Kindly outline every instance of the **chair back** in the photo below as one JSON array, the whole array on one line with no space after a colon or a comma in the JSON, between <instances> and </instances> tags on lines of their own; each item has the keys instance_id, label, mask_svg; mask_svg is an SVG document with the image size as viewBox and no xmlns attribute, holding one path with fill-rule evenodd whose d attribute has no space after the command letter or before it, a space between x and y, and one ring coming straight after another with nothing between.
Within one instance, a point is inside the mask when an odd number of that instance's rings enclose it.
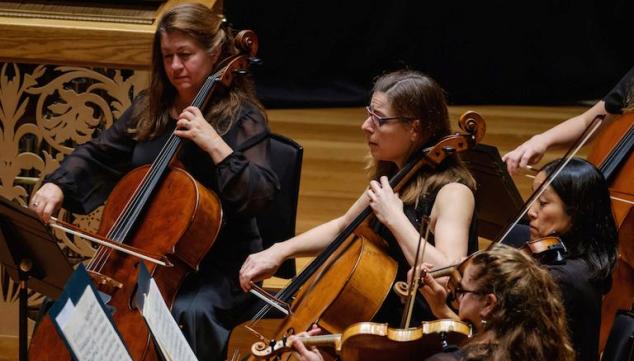
<instances>
[{"instance_id":1,"label":"chair back","mask_svg":"<svg viewBox=\"0 0 634 361\"><path fill-rule=\"evenodd\" d=\"M256 218L265 249L277 242L283 241L293 237L295 233L297 209L303 152L303 147L291 139L278 134L273 133L270 135L271 157L272 170L277 174L281 188L269 206ZM278 270L275 276L283 278L292 278L296 272L294 260L287 260Z\"/></svg>"}]
</instances>

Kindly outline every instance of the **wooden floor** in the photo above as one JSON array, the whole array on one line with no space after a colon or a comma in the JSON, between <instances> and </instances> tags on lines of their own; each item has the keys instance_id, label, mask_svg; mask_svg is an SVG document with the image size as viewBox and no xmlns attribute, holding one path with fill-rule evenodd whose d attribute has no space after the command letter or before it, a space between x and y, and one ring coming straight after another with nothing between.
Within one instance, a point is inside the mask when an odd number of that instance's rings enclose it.
<instances>
[{"instance_id":1,"label":"wooden floor","mask_svg":"<svg viewBox=\"0 0 634 361\"><path fill-rule=\"evenodd\" d=\"M365 110L360 107L354 108L305 109L270 110L268 114L273 131L294 139L304 147L304 153L297 223L297 231L302 232L342 214L362 192L367 183L364 168L364 160L367 154L367 147L360 126L366 115ZM452 124L457 127L457 120L464 111L475 110L483 116L487 123L487 132L482 142L497 147L502 155L537 133L543 131L564 120L580 113L587 108L581 107L480 106L452 106L450 110ZM17 338L4 338L0 337L0 361L9 360L17 360ZM519 177L514 180L524 196L528 195L531 181L528 177ZM563 154L563 152L549 152L545 157L544 162ZM275 280L266 284L273 287L283 285L283 280ZM303 258L297 263L300 268L304 266L308 260Z\"/></svg>"},{"instance_id":2,"label":"wooden floor","mask_svg":"<svg viewBox=\"0 0 634 361\"><path fill-rule=\"evenodd\" d=\"M300 189L297 224L297 232L302 232L342 214L360 194L368 183L364 167L368 150L360 126L366 115L364 108L336 108L327 109L270 110L269 114L271 126L274 131L292 138L304 146L305 150ZM541 132L566 119L583 112L586 108L578 106L559 107L509 106L492 106L450 106L450 116L455 129L461 114L469 110L475 110L484 117L487 125L487 132L481 143L497 146L501 156L535 134ZM532 180L525 176L513 179L524 197L530 194ZM546 153L543 163L562 155L565 150ZM300 269L308 260L302 259L297 261ZM283 284L283 280L275 280L271 285L278 286ZM581 150L580 155L585 155L588 150Z\"/></svg>"}]
</instances>

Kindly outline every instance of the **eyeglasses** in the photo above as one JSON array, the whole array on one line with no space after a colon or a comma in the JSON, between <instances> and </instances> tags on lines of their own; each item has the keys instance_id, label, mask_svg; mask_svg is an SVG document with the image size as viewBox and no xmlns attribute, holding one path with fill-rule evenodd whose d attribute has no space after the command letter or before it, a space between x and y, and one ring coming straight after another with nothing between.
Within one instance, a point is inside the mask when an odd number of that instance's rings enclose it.
<instances>
[{"instance_id":1,"label":"eyeglasses","mask_svg":"<svg viewBox=\"0 0 634 361\"><path fill-rule=\"evenodd\" d=\"M390 117L382 117L373 112L373 110L368 106L366 106L366 108L368 115L371 119L376 127L380 127L387 123L391 120L413 120L416 118L398 116Z\"/></svg>"},{"instance_id":2,"label":"eyeglasses","mask_svg":"<svg viewBox=\"0 0 634 361\"><path fill-rule=\"evenodd\" d=\"M461 299L466 293L470 293L478 295L482 295L485 294L484 292L475 290L469 290L462 287L462 285L458 285L454 290L455 298L457 299Z\"/></svg>"}]
</instances>

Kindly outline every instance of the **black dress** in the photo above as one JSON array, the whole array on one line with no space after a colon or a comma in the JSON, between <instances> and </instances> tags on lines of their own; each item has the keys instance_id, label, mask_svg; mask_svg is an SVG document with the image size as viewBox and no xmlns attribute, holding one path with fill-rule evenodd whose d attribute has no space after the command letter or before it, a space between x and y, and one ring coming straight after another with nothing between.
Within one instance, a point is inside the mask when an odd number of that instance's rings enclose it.
<instances>
[{"instance_id":1,"label":"black dress","mask_svg":"<svg viewBox=\"0 0 634 361\"><path fill-rule=\"evenodd\" d=\"M242 313L243 305L250 302L248 295L239 288L238 275L239 268L248 255L262 249L262 242L254 216L270 202L279 188L279 183L270 165L270 145L267 137L269 130L263 114L253 104L246 102L241 106L238 118L222 138L234 151L216 166L209 155L192 143L185 141L180 154L180 159L188 172L203 185L217 194L221 200L224 218L220 233L211 250L201 263L199 271L187 278L176 299L172 312L197 356L202 360L224 360L224 350L230 330L249 316ZM150 141L140 143L131 138L127 130L131 120L132 107L138 106L138 99L129 110L111 127L92 140L80 146L65 158L59 169L44 179L61 187L65 195L64 206L71 211L81 213L89 212L104 202L117 181L130 170L138 166L152 162L174 128L175 123L161 136Z\"/></svg>"},{"instance_id":2,"label":"black dress","mask_svg":"<svg viewBox=\"0 0 634 361\"><path fill-rule=\"evenodd\" d=\"M546 266L561 290L573 347L576 353L576 361L594 361L598 360L599 335L601 319L602 289L597 284L591 280L591 271L587 263L581 259L567 259L564 264Z\"/></svg>"},{"instance_id":3,"label":"black dress","mask_svg":"<svg viewBox=\"0 0 634 361\"><path fill-rule=\"evenodd\" d=\"M565 308L567 322L573 348L576 352L578 361L596 361L598 357L598 350L602 301L602 295L607 289L610 281L606 279L606 286L604 287L591 280L591 270L583 259L573 259L567 258L564 263L555 265L545 265L560 289L562 296L562 301ZM518 237L509 237L507 244L520 248L530 237L529 226L517 225L512 233Z\"/></svg>"},{"instance_id":4,"label":"black dress","mask_svg":"<svg viewBox=\"0 0 634 361\"><path fill-rule=\"evenodd\" d=\"M388 243L388 255L398 263L396 281L407 281L407 273L411 268L398 242L388 228L377 222L375 229L377 233ZM374 322L387 323L393 327L399 327L401 320L404 307L400 299L396 293L391 291L386 298L383 304L373 319ZM418 230L423 216L428 216L431 212L437 193L435 192L425 197L421 198L417 206L411 205L404 205L404 212L407 217L414 227ZM414 305L411 324L415 325L423 321L428 321L437 319L431 311L425 299L417 292ZM468 248L468 254L475 252L478 246L477 240L476 223L476 218L474 213L469 233ZM431 245L436 245L431 232L428 240Z\"/></svg>"}]
</instances>

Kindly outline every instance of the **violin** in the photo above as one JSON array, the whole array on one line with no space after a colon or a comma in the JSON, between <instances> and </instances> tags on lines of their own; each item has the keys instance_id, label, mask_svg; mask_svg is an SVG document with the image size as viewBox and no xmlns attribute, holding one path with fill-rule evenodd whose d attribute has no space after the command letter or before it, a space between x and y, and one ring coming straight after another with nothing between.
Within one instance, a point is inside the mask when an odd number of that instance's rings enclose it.
<instances>
[{"instance_id":1,"label":"violin","mask_svg":"<svg viewBox=\"0 0 634 361\"><path fill-rule=\"evenodd\" d=\"M301 337L301 341L306 345L320 346L333 348L336 354L344 361L371 360L375 361L392 360L411 361L424 359L434 354L444 351L450 346L463 344L472 334L472 327L465 322L446 319L430 321L423 321L419 327L403 329L392 328L385 324L366 322L357 323L350 326L341 333L325 335ZM267 343L260 341L254 343L251 348L251 352L255 359L270 359L285 352L293 350L287 336L280 340Z\"/></svg>"},{"instance_id":2,"label":"violin","mask_svg":"<svg viewBox=\"0 0 634 361\"><path fill-rule=\"evenodd\" d=\"M527 241L520 249L522 251L538 260L541 264L548 265L555 265L564 263L567 254L567 250L561 238L553 236L549 236L531 241Z\"/></svg>"},{"instance_id":3,"label":"violin","mask_svg":"<svg viewBox=\"0 0 634 361\"><path fill-rule=\"evenodd\" d=\"M519 249L526 254L533 257L542 264L551 265L562 264L566 260L567 250L560 237L550 236L541 238L532 241L528 241ZM449 277L447 285L451 300L456 298L452 296L454 289L460 282L467 264L471 257L480 252L476 252L457 264L423 273L419 279L423 287L422 280L427 274L436 279L444 277ZM394 283L393 290L402 300L410 295L408 283L402 281L398 281Z\"/></svg>"},{"instance_id":4,"label":"violin","mask_svg":"<svg viewBox=\"0 0 634 361\"><path fill-rule=\"evenodd\" d=\"M213 244L221 228L222 210L218 196L199 183L189 174L177 165L176 157L183 142L173 132L152 164L139 167L126 174L116 185L107 200L98 234L108 240L127 245L158 257L168 257L174 267L163 267L144 262L155 280L167 305L171 307L185 277L196 269ZM88 266L89 273L96 281L98 289L111 297L109 304L117 310L113 315L114 322L133 360L159 360L155 346L151 340L149 330L140 312L132 306L136 287L139 258L101 246ZM236 37L236 45L242 52L220 62L214 73L209 76L194 99L192 105L201 108L219 86L229 87L235 76L244 73L257 48L257 38L251 30L243 30ZM57 334L50 317L46 316L34 331L29 350L29 360L69 360L70 356L63 342Z\"/></svg>"}]
</instances>

